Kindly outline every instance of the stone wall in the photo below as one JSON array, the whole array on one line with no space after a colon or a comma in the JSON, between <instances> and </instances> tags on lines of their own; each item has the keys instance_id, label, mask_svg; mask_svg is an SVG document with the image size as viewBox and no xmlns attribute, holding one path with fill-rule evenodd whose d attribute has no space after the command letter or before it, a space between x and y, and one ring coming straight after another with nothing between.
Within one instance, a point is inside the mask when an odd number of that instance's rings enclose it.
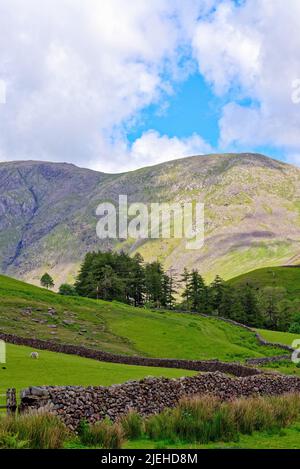
<instances>
[{"instance_id":1,"label":"stone wall","mask_svg":"<svg viewBox=\"0 0 300 469\"><path fill-rule=\"evenodd\" d=\"M60 417L71 430L75 430L82 418L92 423L102 419L107 416L114 420L133 409L145 416L157 413L168 407L174 407L181 397L200 395L211 393L225 400L243 396L278 395L290 392L300 392L300 378L275 374L264 374L239 378L234 378L218 372L214 372L178 379L154 378L147 378L140 381L134 381L108 387L53 387L29 388L21 392L21 401L20 410L24 411L30 409L45 408Z\"/></svg>"},{"instance_id":2,"label":"stone wall","mask_svg":"<svg viewBox=\"0 0 300 469\"><path fill-rule=\"evenodd\" d=\"M0 339L12 344L29 346L33 349L46 350L62 353L76 355L101 361L116 363L154 367L161 367L183 369L208 372L219 371L225 373L229 373L236 376L248 376L262 373L258 369L236 363L229 363L216 360L201 361L201 360L165 359L144 357L119 355L85 347L59 343L51 341L46 341L38 339L20 337L10 334L0 333Z\"/></svg>"},{"instance_id":3,"label":"stone wall","mask_svg":"<svg viewBox=\"0 0 300 469\"><path fill-rule=\"evenodd\" d=\"M267 363L272 363L280 361L291 361L291 355L283 355L279 356L273 356L269 357L253 358L247 359L246 362L248 365L261 366L269 364Z\"/></svg>"}]
</instances>

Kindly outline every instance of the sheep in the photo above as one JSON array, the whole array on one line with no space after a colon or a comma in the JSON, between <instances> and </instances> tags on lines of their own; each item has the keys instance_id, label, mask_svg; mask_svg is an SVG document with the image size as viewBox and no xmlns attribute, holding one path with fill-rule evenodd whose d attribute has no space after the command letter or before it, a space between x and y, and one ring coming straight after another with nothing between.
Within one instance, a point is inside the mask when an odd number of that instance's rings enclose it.
<instances>
[{"instance_id":1,"label":"sheep","mask_svg":"<svg viewBox=\"0 0 300 469\"><path fill-rule=\"evenodd\" d=\"M39 357L39 356L38 352L31 352L30 357L33 359L38 359Z\"/></svg>"}]
</instances>

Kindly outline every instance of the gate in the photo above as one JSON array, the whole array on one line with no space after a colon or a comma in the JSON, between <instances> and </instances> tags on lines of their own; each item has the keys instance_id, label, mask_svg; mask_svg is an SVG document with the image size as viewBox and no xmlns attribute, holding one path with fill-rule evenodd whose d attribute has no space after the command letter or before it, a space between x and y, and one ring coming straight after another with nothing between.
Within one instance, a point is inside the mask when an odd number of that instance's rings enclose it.
<instances>
[{"instance_id":1,"label":"gate","mask_svg":"<svg viewBox=\"0 0 300 469\"><path fill-rule=\"evenodd\" d=\"M16 413L17 407L16 390L15 388L11 388L7 390L6 394L0 394L0 398L5 398L6 400L6 405L0 405L0 409L5 409L8 415L13 415Z\"/></svg>"}]
</instances>

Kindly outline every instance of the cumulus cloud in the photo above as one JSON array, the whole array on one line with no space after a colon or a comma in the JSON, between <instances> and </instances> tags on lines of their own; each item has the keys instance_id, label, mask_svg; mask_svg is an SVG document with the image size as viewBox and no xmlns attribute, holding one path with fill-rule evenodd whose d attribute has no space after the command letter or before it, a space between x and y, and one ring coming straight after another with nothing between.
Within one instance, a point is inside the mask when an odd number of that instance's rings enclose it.
<instances>
[{"instance_id":1,"label":"cumulus cloud","mask_svg":"<svg viewBox=\"0 0 300 469\"><path fill-rule=\"evenodd\" d=\"M191 154L211 151L210 145L197 135L182 139L160 135L154 130L145 133L130 145L126 136L132 127L137 129L141 112L150 105L167 106L168 98L173 92L175 83L188 77L194 61L198 64L199 70L223 104L219 125L220 130L219 151L235 149L252 150L259 146L278 147L292 161L297 161L300 153L300 104L292 100L293 86L300 77L300 0L246 0L239 2L232 0L85 0L44 0L42 4L37 0L2 0L0 4L0 77L6 88L6 104L0 104L0 161L16 159L39 159L57 161L71 161L79 165L106 170L120 171Z\"/></svg>"},{"instance_id":2,"label":"cumulus cloud","mask_svg":"<svg viewBox=\"0 0 300 469\"><path fill-rule=\"evenodd\" d=\"M300 106L295 104L292 99L294 81L300 77L300 35L300 4L298 0L290 0L286 2L279 0L246 0L240 5L230 0L224 0L205 21L199 22L193 41L194 52L199 64L199 69L217 93L228 101L224 108L220 123L220 148L227 148L234 145L252 148L259 145L270 145L282 148L287 156L297 153L300 148Z\"/></svg>"},{"instance_id":3,"label":"cumulus cloud","mask_svg":"<svg viewBox=\"0 0 300 469\"><path fill-rule=\"evenodd\" d=\"M99 164L96 169L107 172L121 172L127 170L133 170L140 167L154 165L167 161L187 156L207 154L213 151L211 145L204 140L200 135L194 134L186 138L170 137L166 135L160 135L156 130L150 130L142 134L140 138L136 139L132 145L126 145L125 141L121 139L114 142L112 151L115 157Z\"/></svg>"},{"instance_id":4,"label":"cumulus cloud","mask_svg":"<svg viewBox=\"0 0 300 469\"><path fill-rule=\"evenodd\" d=\"M0 53L0 77L7 82L7 104L0 109L0 154L2 159L48 159L56 161L71 161L86 166L105 165L108 158L118 160L119 151L127 146L124 128L135 122L139 112L150 104L159 103L162 97L172 92L172 81L181 78L180 61L190 43L193 29L200 12L207 12L213 2L209 1L177 0L103 0L45 0L42 6L39 0L26 0L26 6L22 0L7 0L0 3L0 28L1 32ZM121 161L123 168L126 162Z\"/></svg>"}]
</instances>

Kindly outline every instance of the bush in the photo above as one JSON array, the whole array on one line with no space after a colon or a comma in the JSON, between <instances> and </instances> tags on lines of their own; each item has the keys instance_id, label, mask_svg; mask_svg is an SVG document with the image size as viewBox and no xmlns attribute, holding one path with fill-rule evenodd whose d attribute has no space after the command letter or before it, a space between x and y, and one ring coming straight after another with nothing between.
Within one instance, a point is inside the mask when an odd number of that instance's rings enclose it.
<instances>
[{"instance_id":1,"label":"bush","mask_svg":"<svg viewBox=\"0 0 300 469\"><path fill-rule=\"evenodd\" d=\"M300 334L300 323L298 322L292 322L288 330L289 333Z\"/></svg>"},{"instance_id":2,"label":"bush","mask_svg":"<svg viewBox=\"0 0 300 469\"><path fill-rule=\"evenodd\" d=\"M69 284L61 284L59 288L59 294L65 296L76 296L76 294L77 294L75 289L74 286L73 286Z\"/></svg>"},{"instance_id":3,"label":"bush","mask_svg":"<svg viewBox=\"0 0 300 469\"><path fill-rule=\"evenodd\" d=\"M29 442L25 440L20 440L18 436L18 434L13 434L8 432L2 431L0 431L0 449L21 449L28 448L29 444Z\"/></svg>"},{"instance_id":4,"label":"bush","mask_svg":"<svg viewBox=\"0 0 300 469\"><path fill-rule=\"evenodd\" d=\"M135 411L131 411L126 415L122 417L121 417L120 421L125 437L131 439L136 439L140 438L143 432L143 420L140 415L136 412Z\"/></svg>"},{"instance_id":5,"label":"bush","mask_svg":"<svg viewBox=\"0 0 300 469\"><path fill-rule=\"evenodd\" d=\"M122 428L118 423L112 423L110 420L106 419L90 425L84 421L80 425L78 429L80 439L82 443L86 446L93 446L100 447L106 449L120 449L124 440L124 436Z\"/></svg>"},{"instance_id":6,"label":"bush","mask_svg":"<svg viewBox=\"0 0 300 469\"><path fill-rule=\"evenodd\" d=\"M17 443L25 445L24 441L28 447L34 449L57 449L62 448L64 443L68 437L69 433L64 424L55 416L47 413L35 412L25 414L22 414L18 416L7 416L0 419L0 435L2 435L2 444L14 445L16 441Z\"/></svg>"}]
</instances>

